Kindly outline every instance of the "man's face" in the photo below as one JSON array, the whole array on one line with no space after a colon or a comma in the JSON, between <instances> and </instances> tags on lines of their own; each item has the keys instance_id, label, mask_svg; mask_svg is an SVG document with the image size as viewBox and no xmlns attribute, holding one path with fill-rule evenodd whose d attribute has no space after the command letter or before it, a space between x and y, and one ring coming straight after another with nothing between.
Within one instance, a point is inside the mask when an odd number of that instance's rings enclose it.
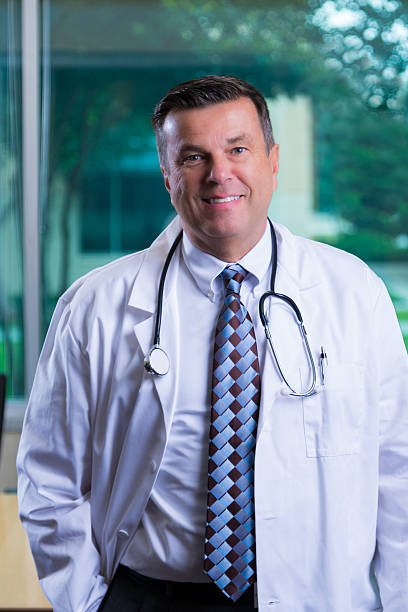
<instances>
[{"instance_id":1,"label":"man's face","mask_svg":"<svg viewBox=\"0 0 408 612\"><path fill-rule=\"evenodd\" d=\"M226 261L235 261L247 253L262 236L266 226L267 211L276 183L278 164L278 145L274 145L268 155L261 126L255 106L249 98L243 97L237 100L195 109L172 112L167 116L163 128L167 146L166 167L162 167L166 187L171 197L171 201L181 218L183 227L190 239L197 247Z\"/></svg>"}]
</instances>

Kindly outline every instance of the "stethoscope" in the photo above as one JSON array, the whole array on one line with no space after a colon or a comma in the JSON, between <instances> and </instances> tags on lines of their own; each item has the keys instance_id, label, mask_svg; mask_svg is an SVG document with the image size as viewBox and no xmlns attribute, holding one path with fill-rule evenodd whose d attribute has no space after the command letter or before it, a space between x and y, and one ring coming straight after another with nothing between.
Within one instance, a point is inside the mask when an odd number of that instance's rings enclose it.
<instances>
[{"instance_id":1,"label":"stethoscope","mask_svg":"<svg viewBox=\"0 0 408 612\"><path fill-rule=\"evenodd\" d=\"M275 284L277 269L278 256L276 232L271 221L268 219L270 226L272 242L272 267L270 285L270 289L261 296L259 303L259 315L264 328L265 334L271 348L277 370L284 384L281 392L285 395L296 398L309 397L324 390L325 378L325 368L327 364L327 355L322 345L319 358L320 364L320 385L317 384L317 369L309 343L301 312L293 299L288 296L275 291ZM275 298L285 303L295 315L308 363L311 381L309 387L304 391L298 391L290 384L281 367L275 347L273 343L265 311L265 301L270 298ZM176 249L181 240L184 231L180 231L170 249L165 261L162 271L159 284L153 344L144 360L144 367L149 373L162 376L168 373L170 366L169 358L166 352L160 345L160 334L163 305L163 295L165 281L168 269Z\"/></svg>"}]
</instances>

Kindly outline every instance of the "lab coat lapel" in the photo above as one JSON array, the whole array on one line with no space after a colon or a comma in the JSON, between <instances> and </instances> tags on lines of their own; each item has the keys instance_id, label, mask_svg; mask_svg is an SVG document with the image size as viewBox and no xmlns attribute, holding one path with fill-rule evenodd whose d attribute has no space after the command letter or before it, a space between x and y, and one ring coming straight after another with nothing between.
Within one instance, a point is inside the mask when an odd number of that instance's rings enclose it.
<instances>
[{"instance_id":1,"label":"lab coat lapel","mask_svg":"<svg viewBox=\"0 0 408 612\"><path fill-rule=\"evenodd\" d=\"M146 252L145 257L135 281L129 303L135 316L134 332L141 349L143 355L146 355L152 346L157 307L158 288L161 274L165 260L170 249L181 228L178 216L170 225L156 240ZM176 250L167 273L164 289L160 345L167 352L170 362L170 369L166 375L160 376L145 372L144 377L152 381L162 408L167 434L170 428L174 405L176 380L179 364L179 323L178 310L176 302L176 283L179 266L179 251Z\"/></svg>"},{"instance_id":2,"label":"lab coat lapel","mask_svg":"<svg viewBox=\"0 0 408 612\"><path fill-rule=\"evenodd\" d=\"M317 261L312 261L307 241L294 236L284 226L274 223L277 236L278 260L275 291L288 296L297 304L303 317L308 333L313 326L314 312L310 306L317 297L315 290L320 285L319 270L319 265ZM309 376L309 367L296 321L291 311L286 309L284 303L273 297L266 305L265 312L270 323L270 327L274 344L282 369L290 384L297 390L308 384ZM277 401L284 399L281 393L283 384L269 346L266 346L265 357L262 378L264 391L261 395L261 407L259 429L260 433L267 417L271 418L271 406L277 406ZM309 333L308 337L315 359L318 349L315 340ZM283 401L297 402L301 401L291 398Z\"/></svg>"},{"instance_id":3,"label":"lab coat lapel","mask_svg":"<svg viewBox=\"0 0 408 612\"><path fill-rule=\"evenodd\" d=\"M319 299L319 293L323 276L321 268L321 263L314 252L310 247L310 240L294 235L284 226L274 223L277 235L278 249L278 265L276 281L276 291L287 295L293 299L300 309L308 333L314 323L317 311L313 306L313 301Z\"/></svg>"}]
</instances>

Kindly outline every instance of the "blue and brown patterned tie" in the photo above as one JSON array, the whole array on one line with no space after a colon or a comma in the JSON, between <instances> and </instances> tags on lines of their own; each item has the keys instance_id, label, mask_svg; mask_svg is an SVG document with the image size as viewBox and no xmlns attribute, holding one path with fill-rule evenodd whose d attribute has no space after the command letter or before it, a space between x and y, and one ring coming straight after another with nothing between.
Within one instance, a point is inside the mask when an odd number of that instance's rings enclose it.
<instances>
[{"instance_id":1,"label":"blue and brown patterned tie","mask_svg":"<svg viewBox=\"0 0 408 612\"><path fill-rule=\"evenodd\" d=\"M260 393L259 365L254 328L250 317L239 296L242 281L247 273L239 264L233 264L224 269L221 275L225 285L225 300L216 328L214 359L209 459L208 499L207 520L205 540L204 570L227 596L235 602L255 579L256 562L255 554L254 477L254 460Z\"/></svg>"}]
</instances>

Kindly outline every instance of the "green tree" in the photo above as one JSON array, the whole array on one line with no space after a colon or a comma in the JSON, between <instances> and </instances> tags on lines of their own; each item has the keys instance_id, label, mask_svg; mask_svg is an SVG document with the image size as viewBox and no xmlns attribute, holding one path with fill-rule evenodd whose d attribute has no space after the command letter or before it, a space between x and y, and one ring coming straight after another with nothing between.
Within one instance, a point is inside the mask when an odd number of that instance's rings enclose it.
<instances>
[{"instance_id":1,"label":"green tree","mask_svg":"<svg viewBox=\"0 0 408 612\"><path fill-rule=\"evenodd\" d=\"M147 8L137 3L128 5L129 17L121 26L125 35L134 41L134 54L142 60L140 68L88 71L56 69L53 75L54 94L49 182L59 174L64 176L66 186L61 218L61 247L63 252L60 291L65 288L68 278L69 244L69 211L86 173L95 168L110 170L112 163L154 147L149 121L152 104L175 82L210 72L236 74L253 82L266 96L306 94L312 98L316 112L318 188L321 208L339 212L357 231L364 227L388 240L407 233L408 179L405 175L407 122L405 89L401 76L407 67L407 46L403 34L407 19L402 2L395 0L299 0L285 1L255 0L249 4L240 0L152 0ZM114 14L115 6L105 4L103 10ZM77 54L86 53L79 45Z\"/></svg>"},{"instance_id":2,"label":"green tree","mask_svg":"<svg viewBox=\"0 0 408 612\"><path fill-rule=\"evenodd\" d=\"M406 113L406 89L403 77L408 65L408 15L406 3L398 0L311 0L310 4L313 9L308 20L322 32L322 54L326 57L325 62L327 66L345 75L354 89L369 107L387 109Z\"/></svg>"}]
</instances>

